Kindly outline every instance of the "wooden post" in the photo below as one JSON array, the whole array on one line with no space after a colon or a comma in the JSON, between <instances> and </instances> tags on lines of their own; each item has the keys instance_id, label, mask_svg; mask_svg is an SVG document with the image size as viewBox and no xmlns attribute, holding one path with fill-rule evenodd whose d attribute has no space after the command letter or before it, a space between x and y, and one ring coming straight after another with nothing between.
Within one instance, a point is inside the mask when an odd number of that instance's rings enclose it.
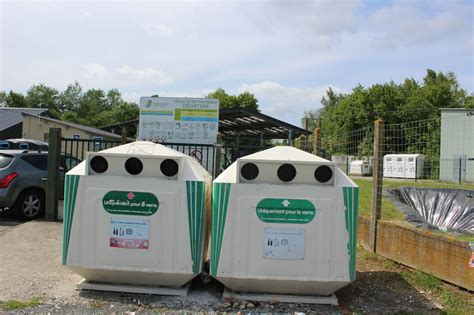
<instances>
[{"instance_id":1,"label":"wooden post","mask_svg":"<svg viewBox=\"0 0 474 315\"><path fill-rule=\"evenodd\" d=\"M300 135L299 140L299 149L304 150L305 150L305 135Z\"/></svg>"},{"instance_id":2,"label":"wooden post","mask_svg":"<svg viewBox=\"0 0 474 315\"><path fill-rule=\"evenodd\" d=\"M218 176L220 174L221 168L221 149L223 144L222 143L222 134L218 132L217 136L215 148L215 153L216 155L214 169L214 178Z\"/></svg>"},{"instance_id":3,"label":"wooden post","mask_svg":"<svg viewBox=\"0 0 474 315\"><path fill-rule=\"evenodd\" d=\"M46 220L51 220L49 221L57 220L58 214L59 173L60 162L61 140L61 128L49 128L49 135L48 160L46 193L45 216Z\"/></svg>"},{"instance_id":4,"label":"wooden post","mask_svg":"<svg viewBox=\"0 0 474 315\"><path fill-rule=\"evenodd\" d=\"M313 138L313 151L314 155L320 156L320 128L316 128L314 129Z\"/></svg>"},{"instance_id":5,"label":"wooden post","mask_svg":"<svg viewBox=\"0 0 474 315\"><path fill-rule=\"evenodd\" d=\"M370 250L376 253L377 226L378 219L381 219L381 213L383 177L383 135L384 137L383 128L383 120L379 119L380 120L375 121L374 136L374 161L373 178L372 187L371 210L370 241Z\"/></svg>"},{"instance_id":6,"label":"wooden post","mask_svg":"<svg viewBox=\"0 0 474 315\"><path fill-rule=\"evenodd\" d=\"M121 132L121 144L126 144L127 142L127 131L126 127L122 127Z\"/></svg>"}]
</instances>

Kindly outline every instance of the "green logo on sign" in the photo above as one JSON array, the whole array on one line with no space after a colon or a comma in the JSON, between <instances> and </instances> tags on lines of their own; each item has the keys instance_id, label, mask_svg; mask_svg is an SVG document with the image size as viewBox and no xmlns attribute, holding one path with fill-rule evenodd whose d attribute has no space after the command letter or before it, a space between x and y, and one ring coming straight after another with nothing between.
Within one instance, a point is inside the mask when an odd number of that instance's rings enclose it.
<instances>
[{"instance_id":1,"label":"green logo on sign","mask_svg":"<svg viewBox=\"0 0 474 315\"><path fill-rule=\"evenodd\" d=\"M314 219L316 212L315 206L308 200L294 199L278 199L268 198L260 201L256 208L256 212L259 219L264 222L273 223L284 223L305 224L310 222Z\"/></svg>"},{"instance_id":2,"label":"green logo on sign","mask_svg":"<svg viewBox=\"0 0 474 315\"><path fill-rule=\"evenodd\" d=\"M103 208L109 213L113 214L126 215L149 216L157 212L159 205L157 197L153 194L146 192L118 191L110 191L105 194L102 200Z\"/></svg>"}]
</instances>

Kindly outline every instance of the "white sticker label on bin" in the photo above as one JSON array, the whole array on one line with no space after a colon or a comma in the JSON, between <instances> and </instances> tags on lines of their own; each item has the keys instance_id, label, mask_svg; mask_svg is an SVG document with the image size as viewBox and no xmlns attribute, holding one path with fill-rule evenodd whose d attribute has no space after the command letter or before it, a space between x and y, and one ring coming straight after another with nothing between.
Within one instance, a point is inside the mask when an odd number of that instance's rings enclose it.
<instances>
[{"instance_id":1,"label":"white sticker label on bin","mask_svg":"<svg viewBox=\"0 0 474 315\"><path fill-rule=\"evenodd\" d=\"M137 249L149 249L149 221L147 220L134 219L116 218L111 218L110 231L110 247L118 248Z\"/></svg>"},{"instance_id":2,"label":"white sticker label on bin","mask_svg":"<svg viewBox=\"0 0 474 315\"><path fill-rule=\"evenodd\" d=\"M264 258L272 259L293 260L300 260L304 259L305 251L305 230L301 229L282 229L264 228Z\"/></svg>"}]
</instances>

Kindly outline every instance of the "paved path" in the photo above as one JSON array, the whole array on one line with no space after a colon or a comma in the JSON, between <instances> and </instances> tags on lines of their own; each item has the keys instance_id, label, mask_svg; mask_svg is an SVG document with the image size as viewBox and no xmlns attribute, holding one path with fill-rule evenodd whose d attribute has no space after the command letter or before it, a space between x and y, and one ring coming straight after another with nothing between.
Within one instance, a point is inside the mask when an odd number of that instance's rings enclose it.
<instances>
[{"instance_id":1,"label":"paved path","mask_svg":"<svg viewBox=\"0 0 474 315\"><path fill-rule=\"evenodd\" d=\"M22 300L34 297L61 297L74 295L76 283L82 278L69 271L61 265L61 258L62 222L31 221L26 223L20 224L9 230L0 234L0 301L14 299Z\"/></svg>"},{"instance_id":2,"label":"paved path","mask_svg":"<svg viewBox=\"0 0 474 315\"><path fill-rule=\"evenodd\" d=\"M17 220L9 216L5 213L0 213L0 236L7 232L12 230L12 229L20 224L24 223L24 222Z\"/></svg>"}]
</instances>

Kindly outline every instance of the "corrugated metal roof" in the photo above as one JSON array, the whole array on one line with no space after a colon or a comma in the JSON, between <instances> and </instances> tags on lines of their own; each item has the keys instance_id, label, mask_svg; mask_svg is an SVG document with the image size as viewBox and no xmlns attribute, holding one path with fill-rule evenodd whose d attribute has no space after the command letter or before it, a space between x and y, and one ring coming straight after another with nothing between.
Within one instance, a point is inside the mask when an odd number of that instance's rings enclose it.
<instances>
[{"instance_id":1,"label":"corrugated metal roof","mask_svg":"<svg viewBox=\"0 0 474 315\"><path fill-rule=\"evenodd\" d=\"M78 124L73 123L59 120L47 117L41 117L41 120L45 120L73 128L74 128L90 133L97 135L103 136L108 138L121 139L121 136L116 134L105 131L95 128ZM32 115L28 113L23 113L23 115L35 116L37 115Z\"/></svg>"},{"instance_id":2,"label":"corrugated metal roof","mask_svg":"<svg viewBox=\"0 0 474 315\"><path fill-rule=\"evenodd\" d=\"M3 108L0 108L0 130L4 130L23 122L23 118L22 113L27 113L34 116L40 115L47 111L47 109L33 108L20 108L7 107Z\"/></svg>"}]
</instances>

